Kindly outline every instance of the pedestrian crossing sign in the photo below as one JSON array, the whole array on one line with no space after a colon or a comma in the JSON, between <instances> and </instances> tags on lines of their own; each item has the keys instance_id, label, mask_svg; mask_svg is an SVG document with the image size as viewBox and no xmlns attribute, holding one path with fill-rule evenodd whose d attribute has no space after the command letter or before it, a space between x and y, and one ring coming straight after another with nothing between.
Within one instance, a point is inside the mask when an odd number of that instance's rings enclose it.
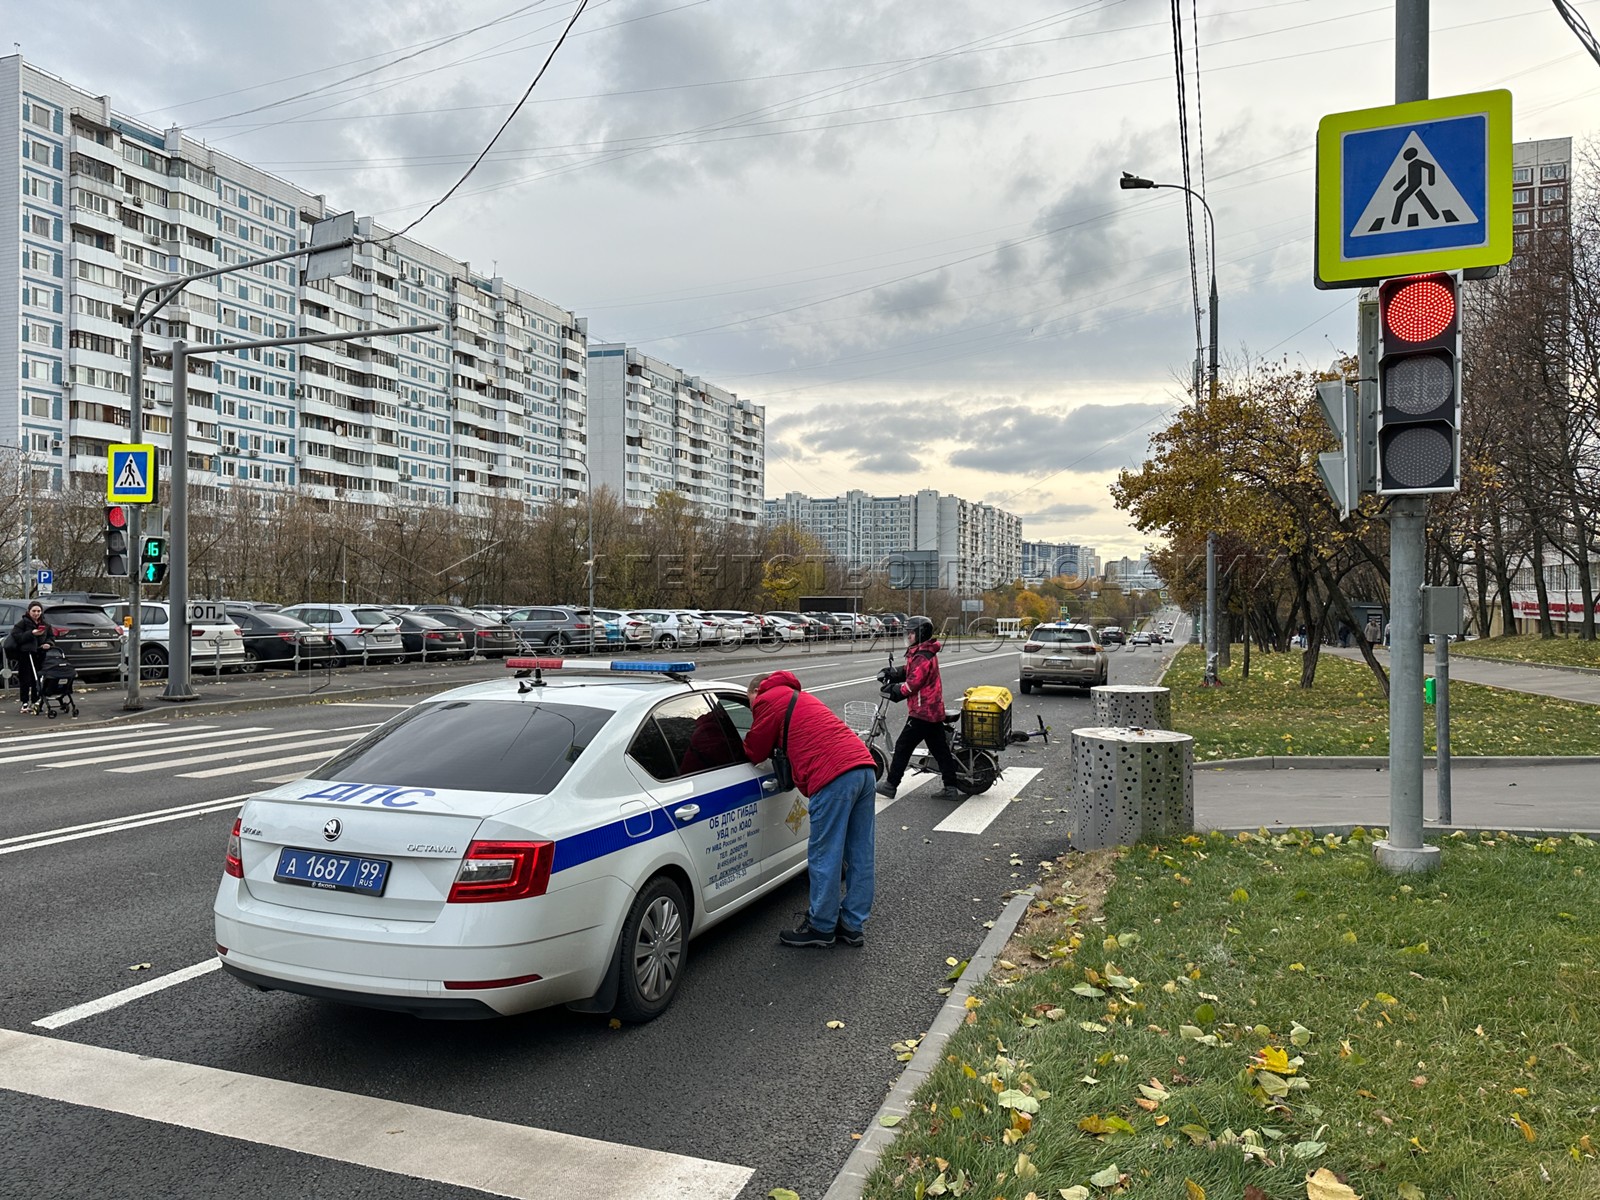
<instances>
[{"instance_id":1,"label":"pedestrian crossing sign","mask_svg":"<svg viewBox=\"0 0 1600 1200\"><path fill-rule=\"evenodd\" d=\"M114 444L108 447L107 464L107 504L148 504L155 500L157 482L156 447L150 444Z\"/></svg>"},{"instance_id":2,"label":"pedestrian crossing sign","mask_svg":"<svg viewBox=\"0 0 1600 1200\"><path fill-rule=\"evenodd\" d=\"M1318 129L1315 282L1321 289L1369 286L1390 277L1504 264L1512 257L1511 93L1499 90L1324 116Z\"/></svg>"}]
</instances>

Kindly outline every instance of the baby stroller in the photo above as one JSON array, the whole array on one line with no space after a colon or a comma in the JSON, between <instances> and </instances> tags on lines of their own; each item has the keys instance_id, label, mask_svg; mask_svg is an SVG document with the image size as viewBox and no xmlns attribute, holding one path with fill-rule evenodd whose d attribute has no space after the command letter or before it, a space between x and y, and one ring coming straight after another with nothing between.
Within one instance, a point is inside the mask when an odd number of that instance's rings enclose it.
<instances>
[{"instance_id":1,"label":"baby stroller","mask_svg":"<svg viewBox=\"0 0 1600 1200\"><path fill-rule=\"evenodd\" d=\"M77 676L76 669L63 651L51 646L44 654L40 682L40 708L50 720L67 713L76 718L80 715L73 693L73 684Z\"/></svg>"}]
</instances>

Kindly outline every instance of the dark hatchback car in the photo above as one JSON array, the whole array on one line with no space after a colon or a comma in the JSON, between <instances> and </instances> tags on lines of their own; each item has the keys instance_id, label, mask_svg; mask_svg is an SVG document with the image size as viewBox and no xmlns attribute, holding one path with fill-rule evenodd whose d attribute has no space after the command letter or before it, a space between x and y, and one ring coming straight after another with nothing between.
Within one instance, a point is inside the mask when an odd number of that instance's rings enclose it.
<instances>
[{"instance_id":1,"label":"dark hatchback car","mask_svg":"<svg viewBox=\"0 0 1600 1200\"><path fill-rule=\"evenodd\" d=\"M44 608L44 621L50 629L50 638L79 672L85 675L116 677L120 672L123 641L123 632L99 604L83 602L52 602L48 596L38 599ZM13 625L22 617L31 601L20 599L0 600L0 637L8 633ZM7 672L14 671L14 665L7 662Z\"/></svg>"},{"instance_id":2,"label":"dark hatchback car","mask_svg":"<svg viewBox=\"0 0 1600 1200\"><path fill-rule=\"evenodd\" d=\"M405 610L397 615L406 660L411 661L436 661L450 659L462 659L472 656L473 650L463 630L452 627L433 615Z\"/></svg>"},{"instance_id":3,"label":"dark hatchback car","mask_svg":"<svg viewBox=\"0 0 1600 1200\"><path fill-rule=\"evenodd\" d=\"M335 659L335 646L327 633L293 617L286 616L274 611L244 608L229 604L227 611L228 618L240 629L244 642L245 661L242 670L250 673L266 667L293 669L299 667L326 667Z\"/></svg>"},{"instance_id":4,"label":"dark hatchback car","mask_svg":"<svg viewBox=\"0 0 1600 1200\"><path fill-rule=\"evenodd\" d=\"M419 615L427 616L461 632L468 647L481 656L503 658L516 652L522 643L514 629L481 614L438 608L418 609Z\"/></svg>"}]
</instances>

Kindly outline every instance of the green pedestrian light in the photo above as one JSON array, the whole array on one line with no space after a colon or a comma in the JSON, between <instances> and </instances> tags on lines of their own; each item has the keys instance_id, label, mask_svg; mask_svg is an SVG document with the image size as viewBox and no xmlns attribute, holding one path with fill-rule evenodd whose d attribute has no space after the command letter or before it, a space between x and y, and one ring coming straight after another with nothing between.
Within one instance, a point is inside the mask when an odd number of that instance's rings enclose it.
<instances>
[{"instance_id":1,"label":"green pedestrian light","mask_svg":"<svg viewBox=\"0 0 1600 1200\"><path fill-rule=\"evenodd\" d=\"M168 568L166 562L145 562L141 569L141 583L149 585L156 585L164 582Z\"/></svg>"}]
</instances>

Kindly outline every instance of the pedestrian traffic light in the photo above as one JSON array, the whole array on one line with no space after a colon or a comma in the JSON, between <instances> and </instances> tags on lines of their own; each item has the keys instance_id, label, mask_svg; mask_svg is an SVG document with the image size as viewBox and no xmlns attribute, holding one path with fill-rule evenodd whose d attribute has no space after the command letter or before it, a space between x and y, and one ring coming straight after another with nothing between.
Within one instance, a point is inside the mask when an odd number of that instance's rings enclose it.
<instances>
[{"instance_id":1,"label":"pedestrian traffic light","mask_svg":"<svg viewBox=\"0 0 1600 1200\"><path fill-rule=\"evenodd\" d=\"M141 539L141 562L146 563L165 561L167 554L167 539L159 536L146 536Z\"/></svg>"},{"instance_id":2,"label":"pedestrian traffic light","mask_svg":"<svg viewBox=\"0 0 1600 1200\"><path fill-rule=\"evenodd\" d=\"M104 510L105 574L109 577L127 577L130 573L127 535L128 511L124 505L108 505Z\"/></svg>"},{"instance_id":3,"label":"pedestrian traffic light","mask_svg":"<svg viewBox=\"0 0 1600 1200\"><path fill-rule=\"evenodd\" d=\"M158 585L165 580L168 568L167 562L146 562L141 565L141 583L149 585Z\"/></svg>"},{"instance_id":4,"label":"pedestrian traffic light","mask_svg":"<svg viewBox=\"0 0 1600 1200\"><path fill-rule=\"evenodd\" d=\"M1437 273L1387 280L1379 287L1380 339L1378 370L1379 391L1377 493L1387 495L1457 492L1460 485L1461 360L1460 279L1459 273Z\"/></svg>"}]
</instances>

